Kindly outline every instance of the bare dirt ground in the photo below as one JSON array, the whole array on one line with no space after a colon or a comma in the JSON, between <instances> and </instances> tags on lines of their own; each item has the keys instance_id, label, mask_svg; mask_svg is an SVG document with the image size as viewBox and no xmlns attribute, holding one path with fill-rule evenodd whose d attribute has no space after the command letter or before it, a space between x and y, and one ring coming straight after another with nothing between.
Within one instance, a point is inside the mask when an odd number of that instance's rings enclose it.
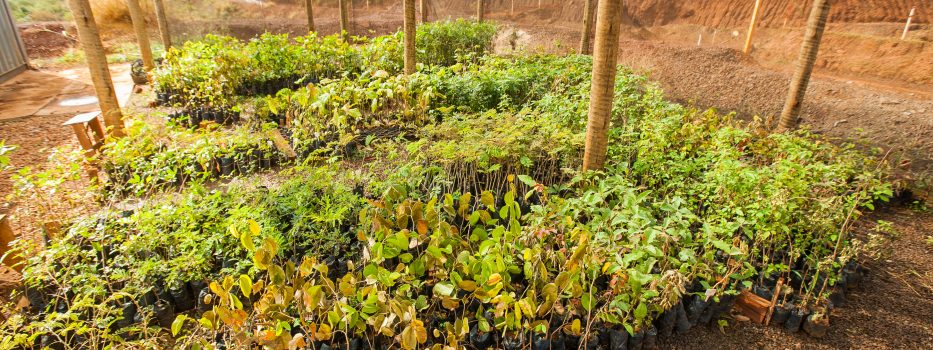
<instances>
[{"instance_id":1,"label":"bare dirt ground","mask_svg":"<svg viewBox=\"0 0 933 350\"><path fill-rule=\"evenodd\" d=\"M856 34L827 34L830 44L810 86L803 111L803 122L813 130L838 140L861 140L870 145L901 150L904 180L921 180L914 188L922 193L924 183L933 177L933 88L927 78L930 43L930 27L917 27L921 31L915 42L902 44L875 37L892 35L895 24L859 24L860 29L843 23L834 25ZM729 35L747 14L719 16L701 12L706 5L679 3L669 12L658 6L658 0L630 1L626 12L636 17L629 18L621 39L620 62L644 72L659 84L672 100L702 108L715 108L723 112L735 112L742 118L774 116L780 112L796 51L796 29L783 30L771 19L750 59L740 54L735 43L743 40ZM714 327L700 327L661 344L668 349L795 349L802 348L833 349L865 348L896 349L933 348L933 246L926 241L933 233L933 211L920 209L910 200L901 200L866 216L854 230L863 236L880 220L892 221L898 234L888 246L889 256L864 261L871 270L870 280L848 296L848 303L832 311L830 332L821 339L731 320L724 332ZM508 2L492 2L489 17L523 32L523 44L528 50L566 53L576 48L580 30L578 17L555 12L568 8L579 14L580 1L575 0L538 10L534 0L517 0L516 16L508 16ZM37 164L45 160L43 148L75 143L69 131L56 126L64 116L46 116L0 122L0 132L9 144L29 145L14 154L14 165ZM180 37L194 37L213 32L245 38L267 31L297 34L305 32L299 9L284 6L265 9L270 15L287 13L275 19L245 18L220 23L191 21L174 24ZM351 34L388 33L402 26L400 5L386 8L356 9ZM893 21L906 5L901 1L892 4L882 1L860 2L846 0L844 6L878 6L878 11L836 11L831 17L836 20ZM429 19L468 16L473 8L457 0L433 1ZM334 8L316 10L318 30L324 35L338 31ZM802 18L793 2L779 1L764 12L788 14L791 25ZM852 55L831 48L865 44L857 50L868 57L847 59ZM0 174L0 197L9 192L8 174ZM707 43L697 48L695 34L703 31L719 37L704 36ZM710 8L724 11L723 0L703 0ZM878 62L901 62L882 72Z\"/></svg>"}]
</instances>

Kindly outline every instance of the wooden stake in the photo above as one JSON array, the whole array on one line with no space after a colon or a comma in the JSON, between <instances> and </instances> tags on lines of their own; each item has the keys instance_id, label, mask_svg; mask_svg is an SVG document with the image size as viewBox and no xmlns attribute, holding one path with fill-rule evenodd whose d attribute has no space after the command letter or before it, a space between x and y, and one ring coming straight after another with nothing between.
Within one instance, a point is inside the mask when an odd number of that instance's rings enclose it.
<instances>
[{"instance_id":1,"label":"wooden stake","mask_svg":"<svg viewBox=\"0 0 933 350\"><path fill-rule=\"evenodd\" d=\"M510 17L513 16L514 16L515 4L515 0L510 0Z\"/></svg>"},{"instance_id":2,"label":"wooden stake","mask_svg":"<svg viewBox=\"0 0 933 350\"><path fill-rule=\"evenodd\" d=\"M158 24L161 39L163 46L166 51L172 47L171 34L170 36L169 23L166 14L164 6L163 0L153 0L155 12Z\"/></svg>"},{"instance_id":3,"label":"wooden stake","mask_svg":"<svg viewBox=\"0 0 933 350\"><path fill-rule=\"evenodd\" d=\"M477 21L481 23L484 19L484 11L485 13L484 4L484 0L476 0L476 13Z\"/></svg>"},{"instance_id":4,"label":"wooden stake","mask_svg":"<svg viewBox=\"0 0 933 350\"><path fill-rule=\"evenodd\" d=\"M154 65L150 43L144 15L138 0L126 0L127 6L136 35L142 61L145 68L148 71L153 69Z\"/></svg>"},{"instance_id":5,"label":"wooden stake","mask_svg":"<svg viewBox=\"0 0 933 350\"><path fill-rule=\"evenodd\" d=\"M116 95L104 50L96 24L88 0L67 0L76 24L77 35L85 55L91 77L102 113L104 122L112 136L121 137L125 135L122 115Z\"/></svg>"},{"instance_id":6,"label":"wooden stake","mask_svg":"<svg viewBox=\"0 0 933 350\"><path fill-rule=\"evenodd\" d=\"M743 50L744 55L748 55L750 51L754 32L756 27L760 8L761 0L756 0L755 3L750 25L748 30L747 37Z\"/></svg>"},{"instance_id":7,"label":"wooden stake","mask_svg":"<svg viewBox=\"0 0 933 350\"><path fill-rule=\"evenodd\" d=\"M769 325L770 321L772 315L777 302L777 300L780 294L780 290L782 289L784 280L782 276L777 282L773 295L770 306L764 320L765 326Z\"/></svg>"},{"instance_id":8,"label":"wooden stake","mask_svg":"<svg viewBox=\"0 0 933 350\"><path fill-rule=\"evenodd\" d=\"M912 19L915 14L915 8L916 7L912 8L910 12L905 26L901 38L901 40L906 40L907 36L909 32L910 26L912 22Z\"/></svg>"},{"instance_id":9,"label":"wooden stake","mask_svg":"<svg viewBox=\"0 0 933 350\"><path fill-rule=\"evenodd\" d=\"M313 0L305 0L305 4L307 17L307 22L309 34L311 32L315 32L315 28L313 12L313 3L312 5Z\"/></svg>"},{"instance_id":10,"label":"wooden stake","mask_svg":"<svg viewBox=\"0 0 933 350\"><path fill-rule=\"evenodd\" d=\"M419 3L421 11L421 24L428 23L428 15L427 0L419 0Z\"/></svg>"},{"instance_id":11,"label":"wooden stake","mask_svg":"<svg viewBox=\"0 0 933 350\"><path fill-rule=\"evenodd\" d=\"M339 22L341 34L340 35L345 39L343 40L348 40L348 29L349 31L348 24L349 24L348 11L347 0L338 0L338 4L340 15Z\"/></svg>"},{"instance_id":12,"label":"wooden stake","mask_svg":"<svg viewBox=\"0 0 933 350\"><path fill-rule=\"evenodd\" d=\"M701 46L702 42L702 33L703 32L699 33L698 39L697 46Z\"/></svg>"}]
</instances>

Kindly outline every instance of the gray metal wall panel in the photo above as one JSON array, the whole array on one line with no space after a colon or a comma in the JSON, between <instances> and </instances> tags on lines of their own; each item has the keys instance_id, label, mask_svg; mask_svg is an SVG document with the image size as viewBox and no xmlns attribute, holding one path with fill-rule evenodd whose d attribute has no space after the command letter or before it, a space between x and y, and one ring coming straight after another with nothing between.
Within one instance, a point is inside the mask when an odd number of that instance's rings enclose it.
<instances>
[{"instance_id":1,"label":"gray metal wall panel","mask_svg":"<svg viewBox=\"0 0 933 350\"><path fill-rule=\"evenodd\" d=\"M19 33L14 22L10 8L6 0L0 0L0 78L9 73L19 72L27 63L27 58L24 51Z\"/></svg>"}]
</instances>

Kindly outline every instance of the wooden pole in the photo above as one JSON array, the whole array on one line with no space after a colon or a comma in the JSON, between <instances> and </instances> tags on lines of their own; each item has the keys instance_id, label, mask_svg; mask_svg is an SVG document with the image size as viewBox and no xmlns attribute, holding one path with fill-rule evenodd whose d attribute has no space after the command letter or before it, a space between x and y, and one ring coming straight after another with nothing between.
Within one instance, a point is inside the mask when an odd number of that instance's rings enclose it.
<instances>
[{"instance_id":1,"label":"wooden pole","mask_svg":"<svg viewBox=\"0 0 933 350\"><path fill-rule=\"evenodd\" d=\"M757 23L761 2L761 0L756 0L755 3L750 25L748 30L747 37L743 50L744 55L748 55L749 54L754 33Z\"/></svg>"},{"instance_id":2,"label":"wooden pole","mask_svg":"<svg viewBox=\"0 0 933 350\"><path fill-rule=\"evenodd\" d=\"M414 74L416 70L416 48L415 1L417 0L403 0L404 12L404 18L403 22L404 30L404 73L407 75Z\"/></svg>"},{"instance_id":3,"label":"wooden pole","mask_svg":"<svg viewBox=\"0 0 933 350\"><path fill-rule=\"evenodd\" d=\"M307 17L307 22L309 34L311 32L315 32L315 28L313 12L313 0L305 0L305 4Z\"/></svg>"},{"instance_id":4,"label":"wooden pole","mask_svg":"<svg viewBox=\"0 0 933 350\"><path fill-rule=\"evenodd\" d=\"M591 38L593 27L593 20L594 12L593 5L595 0L585 0L584 5L584 24L583 31L581 35L580 49L579 50L580 54L588 55L592 54L591 47Z\"/></svg>"},{"instance_id":5,"label":"wooden pole","mask_svg":"<svg viewBox=\"0 0 933 350\"><path fill-rule=\"evenodd\" d=\"M348 13L347 0L338 0L338 3L340 15L339 22L341 34L340 35L345 39L343 40L348 40L348 24L349 20L348 17Z\"/></svg>"},{"instance_id":6,"label":"wooden pole","mask_svg":"<svg viewBox=\"0 0 933 350\"><path fill-rule=\"evenodd\" d=\"M778 125L777 132L784 132L794 129L798 121L798 117L813 69L828 16L830 5L829 0L814 0L807 26L803 43L798 57L796 70L792 79L788 95Z\"/></svg>"},{"instance_id":7,"label":"wooden pole","mask_svg":"<svg viewBox=\"0 0 933 350\"><path fill-rule=\"evenodd\" d=\"M163 46L166 51L172 47L171 34L170 36L169 23L166 14L164 6L163 0L153 0L155 12L158 24L161 39Z\"/></svg>"},{"instance_id":8,"label":"wooden pole","mask_svg":"<svg viewBox=\"0 0 933 350\"><path fill-rule=\"evenodd\" d=\"M105 125L109 128L110 136L121 137L125 135L122 115L113 85L102 42L88 0L67 0L75 21L78 38L84 52Z\"/></svg>"},{"instance_id":9,"label":"wooden pole","mask_svg":"<svg viewBox=\"0 0 933 350\"><path fill-rule=\"evenodd\" d=\"M615 85L615 78L617 69L618 43L621 24L622 0L600 0L598 6L594 53L593 69L585 146L585 152L583 162L583 171L594 170L603 168L606 156L608 139L608 130L611 118Z\"/></svg>"},{"instance_id":10,"label":"wooden pole","mask_svg":"<svg viewBox=\"0 0 933 350\"><path fill-rule=\"evenodd\" d=\"M909 32L910 26L912 22L912 19L915 14L915 8L916 7L912 8L910 12L901 37L901 40L906 40L907 36Z\"/></svg>"},{"instance_id":11,"label":"wooden pole","mask_svg":"<svg viewBox=\"0 0 933 350\"><path fill-rule=\"evenodd\" d=\"M419 5L421 12L421 23L423 24L428 23L428 15L427 0L419 0Z\"/></svg>"},{"instance_id":12,"label":"wooden pole","mask_svg":"<svg viewBox=\"0 0 933 350\"><path fill-rule=\"evenodd\" d=\"M127 6L136 35L139 48L144 67L148 71L154 69L154 64L152 54L145 18L138 0L126 0Z\"/></svg>"},{"instance_id":13,"label":"wooden pole","mask_svg":"<svg viewBox=\"0 0 933 350\"><path fill-rule=\"evenodd\" d=\"M477 21L481 23L484 19L484 14L485 10L484 5L484 0L476 0L476 13Z\"/></svg>"}]
</instances>

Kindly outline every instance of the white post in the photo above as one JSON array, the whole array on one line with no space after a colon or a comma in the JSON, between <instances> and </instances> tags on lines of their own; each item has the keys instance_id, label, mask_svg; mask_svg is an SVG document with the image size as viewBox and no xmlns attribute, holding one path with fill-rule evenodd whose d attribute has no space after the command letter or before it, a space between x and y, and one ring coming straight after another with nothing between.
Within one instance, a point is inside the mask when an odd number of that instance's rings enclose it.
<instances>
[{"instance_id":1,"label":"white post","mask_svg":"<svg viewBox=\"0 0 933 350\"><path fill-rule=\"evenodd\" d=\"M915 8L916 7L912 8L910 12L902 35L901 40L905 40L909 32L909 30L912 20L912 18L915 14Z\"/></svg>"},{"instance_id":2,"label":"white post","mask_svg":"<svg viewBox=\"0 0 933 350\"><path fill-rule=\"evenodd\" d=\"M702 42L702 33L700 33L698 38L697 45L697 46L701 46Z\"/></svg>"}]
</instances>

